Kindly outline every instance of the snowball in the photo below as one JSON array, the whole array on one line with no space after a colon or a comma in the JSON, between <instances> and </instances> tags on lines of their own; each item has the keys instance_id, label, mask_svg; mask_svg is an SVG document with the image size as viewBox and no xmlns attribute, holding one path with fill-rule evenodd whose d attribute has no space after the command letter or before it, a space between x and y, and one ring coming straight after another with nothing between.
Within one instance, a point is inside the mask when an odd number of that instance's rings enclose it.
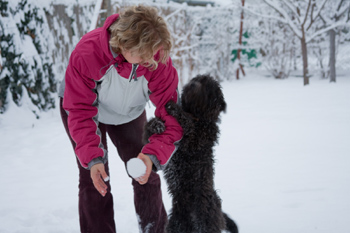
<instances>
[{"instance_id":1,"label":"snowball","mask_svg":"<svg viewBox=\"0 0 350 233\"><path fill-rule=\"evenodd\" d=\"M137 158L131 158L127 163L127 168L129 175L133 177L133 178L137 178L143 176L146 172L146 166L142 160Z\"/></svg>"}]
</instances>

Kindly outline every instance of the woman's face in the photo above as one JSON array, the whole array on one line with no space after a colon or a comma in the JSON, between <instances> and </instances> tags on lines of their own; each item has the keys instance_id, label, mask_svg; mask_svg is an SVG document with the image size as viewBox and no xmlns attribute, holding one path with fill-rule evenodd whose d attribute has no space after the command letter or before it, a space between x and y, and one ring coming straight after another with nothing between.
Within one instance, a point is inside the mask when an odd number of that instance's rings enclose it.
<instances>
[{"instance_id":1,"label":"woman's face","mask_svg":"<svg viewBox=\"0 0 350 233\"><path fill-rule=\"evenodd\" d=\"M141 57L137 54L135 53L131 53L131 52L126 50L122 50L122 54L126 60L130 63L135 64L141 63L142 61Z\"/></svg>"}]
</instances>

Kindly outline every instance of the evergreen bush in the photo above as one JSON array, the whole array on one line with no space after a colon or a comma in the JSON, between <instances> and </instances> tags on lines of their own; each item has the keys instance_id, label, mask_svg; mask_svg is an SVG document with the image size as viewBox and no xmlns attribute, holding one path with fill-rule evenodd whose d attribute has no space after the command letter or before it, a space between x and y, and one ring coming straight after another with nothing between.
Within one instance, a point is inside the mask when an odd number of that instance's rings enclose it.
<instances>
[{"instance_id":1,"label":"evergreen bush","mask_svg":"<svg viewBox=\"0 0 350 233\"><path fill-rule=\"evenodd\" d=\"M21 106L23 95L27 94L33 106L32 111L38 118L39 116L36 110L45 111L55 107L55 103L53 95L56 91L56 83L53 70L53 64L48 54L45 54L43 47L47 47L42 35L43 31L42 26L44 22L42 17L39 14L39 8L33 7L25 0L21 0L14 9L8 9L6 1L0 0L0 12L2 17L7 17L20 18L15 23L18 33L7 33L6 27L0 21L1 32L0 32L2 68L0 72L0 114L5 112L8 101L13 101L16 105ZM28 40L29 36L36 50L33 54L24 56L23 51L27 48L21 48L22 44L14 42L19 40L24 41ZM20 38L15 38L18 34Z\"/></svg>"}]
</instances>

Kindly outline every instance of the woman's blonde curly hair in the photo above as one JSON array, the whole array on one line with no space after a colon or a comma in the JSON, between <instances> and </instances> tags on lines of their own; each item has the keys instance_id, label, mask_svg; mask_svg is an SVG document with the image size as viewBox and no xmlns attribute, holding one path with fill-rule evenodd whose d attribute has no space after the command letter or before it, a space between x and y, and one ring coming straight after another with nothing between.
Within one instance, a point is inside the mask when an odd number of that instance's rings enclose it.
<instances>
[{"instance_id":1,"label":"woman's blonde curly hair","mask_svg":"<svg viewBox=\"0 0 350 233\"><path fill-rule=\"evenodd\" d=\"M109 42L114 52L120 54L124 50L139 55L144 62L140 63L154 71L157 67L159 62L166 64L172 47L171 36L163 17L159 16L156 8L142 5L137 6L131 6L126 8L120 15L117 21L112 24L109 28L111 34L111 38ZM154 61L154 53L158 50L160 50L160 55L158 59Z\"/></svg>"}]
</instances>

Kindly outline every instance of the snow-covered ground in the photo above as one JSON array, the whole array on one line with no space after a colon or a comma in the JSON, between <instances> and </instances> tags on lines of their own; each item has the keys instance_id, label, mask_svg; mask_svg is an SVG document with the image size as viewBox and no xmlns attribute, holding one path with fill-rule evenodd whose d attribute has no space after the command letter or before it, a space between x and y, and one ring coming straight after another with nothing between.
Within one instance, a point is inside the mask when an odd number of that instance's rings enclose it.
<instances>
[{"instance_id":1,"label":"snow-covered ground","mask_svg":"<svg viewBox=\"0 0 350 233\"><path fill-rule=\"evenodd\" d=\"M239 81L226 82L222 84L228 106L227 113L222 116L220 143L216 148L216 186L223 201L223 209L236 220L242 233L258 233L262 232L277 233L350 233L350 201L350 77L338 77L336 84L315 78L311 78L309 86L303 87L301 78L290 78L286 80L276 80L257 75L248 74L245 78ZM47 113L38 121L27 111L11 105L6 115L0 115L0 150L2 162L0 172L0 233L30 233L79 232L77 204L78 178L75 158L69 141L65 133L57 110ZM115 216L118 233L133 233L138 232L137 220L134 212L132 188L124 167L115 149L110 147L110 163L112 190L115 200ZM163 181L163 198L168 211L171 207L171 200L166 191L165 183ZM148 109L149 117L152 113L152 109Z\"/></svg>"}]
</instances>

